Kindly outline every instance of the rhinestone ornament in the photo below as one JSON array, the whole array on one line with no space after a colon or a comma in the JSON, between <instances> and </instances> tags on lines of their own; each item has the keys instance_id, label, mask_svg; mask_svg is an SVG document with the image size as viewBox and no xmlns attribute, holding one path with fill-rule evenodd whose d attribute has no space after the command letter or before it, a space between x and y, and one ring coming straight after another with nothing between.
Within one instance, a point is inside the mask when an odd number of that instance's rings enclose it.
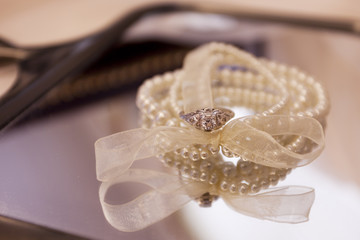
<instances>
[{"instance_id":1,"label":"rhinestone ornament","mask_svg":"<svg viewBox=\"0 0 360 240\"><path fill-rule=\"evenodd\" d=\"M230 110L222 108L204 108L193 112L192 112L185 114L182 111L180 114L180 118L184 120L196 128L205 131L212 131L220 128L225 125L227 121L229 121L233 116L234 118L234 113Z\"/></svg>"}]
</instances>

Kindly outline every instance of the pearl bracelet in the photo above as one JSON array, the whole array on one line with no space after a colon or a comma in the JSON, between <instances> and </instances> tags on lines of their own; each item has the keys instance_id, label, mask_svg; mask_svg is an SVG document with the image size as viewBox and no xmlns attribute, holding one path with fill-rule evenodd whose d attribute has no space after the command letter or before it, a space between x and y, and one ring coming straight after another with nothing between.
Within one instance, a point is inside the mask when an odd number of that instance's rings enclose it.
<instances>
[{"instance_id":1,"label":"pearl bracelet","mask_svg":"<svg viewBox=\"0 0 360 240\"><path fill-rule=\"evenodd\" d=\"M102 182L99 193L101 203L105 216L111 225L122 231L138 231L170 215L191 200L197 200L200 206L208 207L220 196L226 204L239 213L262 219L280 222L297 223L306 221L315 196L312 188L297 186L270 188L286 177L292 169L308 164L319 156L324 146L324 129L329 108L328 98L322 85L309 76L295 68L264 59L259 59L230 45L219 43L210 43L194 50L186 56L183 69L153 77L146 81L139 89L136 102L141 112L142 127L118 133L99 139L95 144L97 178ZM148 185L150 190L140 195L133 200L122 204L114 204L106 202L106 193L112 186L128 182L134 182ZM148 159L157 156L172 173L161 169L156 170L132 168L133 161ZM235 114L239 107L251 109L254 114L243 117Z\"/></svg>"},{"instance_id":2,"label":"pearl bracelet","mask_svg":"<svg viewBox=\"0 0 360 240\"><path fill-rule=\"evenodd\" d=\"M213 43L202 47L202 51L215 52L215 60L204 68L211 72L211 90L216 107L236 108L240 106L253 110L256 116L266 116L278 114L293 116L316 118L324 128L326 123L325 118L329 110L328 98L322 85L313 78L295 68L264 59L259 59L258 63L273 75L270 79L248 67L236 64L230 66L233 56L239 53L243 57L242 53L233 46L217 43ZM277 168L263 165L252 162L253 156L239 155L224 147L213 146L209 144L192 144L157 156L166 166L177 170L182 177L197 181L206 182L222 191L227 191L233 194L253 194L276 184L291 172L291 168ZM160 126L168 126L187 127L188 125L178 114L184 110L182 91L182 76L185 69L159 75L145 81L138 91L137 100L137 105L141 112L142 128L152 128ZM275 136L276 141L291 151L300 154L309 152L314 148L314 143L308 139L301 136ZM224 161L222 156L233 159L233 161ZM229 65L213 64L222 61ZM204 206L204 198L200 198L200 204ZM236 167L233 162L237 162Z\"/></svg>"}]
</instances>

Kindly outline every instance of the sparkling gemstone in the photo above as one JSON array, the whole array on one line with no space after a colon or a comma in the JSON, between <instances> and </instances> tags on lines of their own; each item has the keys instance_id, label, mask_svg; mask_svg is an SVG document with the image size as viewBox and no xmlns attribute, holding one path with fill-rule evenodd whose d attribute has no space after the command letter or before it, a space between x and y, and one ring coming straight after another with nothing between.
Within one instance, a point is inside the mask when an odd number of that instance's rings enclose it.
<instances>
[{"instance_id":1,"label":"sparkling gemstone","mask_svg":"<svg viewBox=\"0 0 360 240\"><path fill-rule=\"evenodd\" d=\"M234 114L231 110L225 109L221 109L205 108L203 109L198 110L195 112L191 112L187 114L181 113L180 112L180 117L190 124L198 129L200 129L206 131L210 131L215 130L220 128L229 120L234 116Z\"/></svg>"}]
</instances>

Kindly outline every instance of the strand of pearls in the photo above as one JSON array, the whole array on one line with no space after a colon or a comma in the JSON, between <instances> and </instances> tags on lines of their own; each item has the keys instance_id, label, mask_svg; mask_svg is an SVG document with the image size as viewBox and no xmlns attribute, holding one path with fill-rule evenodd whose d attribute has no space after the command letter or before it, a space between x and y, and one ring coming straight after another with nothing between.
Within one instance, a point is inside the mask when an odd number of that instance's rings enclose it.
<instances>
[{"instance_id":1,"label":"strand of pearls","mask_svg":"<svg viewBox=\"0 0 360 240\"><path fill-rule=\"evenodd\" d=\"M284 114L314 117L325 127L326 123L325 118L329 110L328 98L322 85L309 76L295 68L264 59L260 59L262 66L272 73L274 77L269 78L255 72L236 66L227 65L212 72L212 92L216 106L225 106L229 108L239 106L251 109L258 115ZM284 179L291 169L278 169L253 163L243 156L238 156L225 148L217 149L210 145L201 145L195 144L158 156L165 165L178 170L181 176L195 180L209 183L222 191L228 191L235 194L244 194L255 193L272 185L276 185L278 181ZM142 127L147 128L158 126L186 126L185 122L179 118L179 113L183 110L180 77L182 69L159 76L156 76L146 81L139 89L137 99L137 105L141 111L142 121ZM277 137L277 141L290 150L299 153L311 151L313 144L303 137ZM210 48L217 48L218 52L226 52L228 45L218 44L211 44ZM234 158L237 162L236 166L232 161L224 161L222 155L229 158ZM232 59L230 56L227 62L231 63Z\"/></svg>"}]
</instances>

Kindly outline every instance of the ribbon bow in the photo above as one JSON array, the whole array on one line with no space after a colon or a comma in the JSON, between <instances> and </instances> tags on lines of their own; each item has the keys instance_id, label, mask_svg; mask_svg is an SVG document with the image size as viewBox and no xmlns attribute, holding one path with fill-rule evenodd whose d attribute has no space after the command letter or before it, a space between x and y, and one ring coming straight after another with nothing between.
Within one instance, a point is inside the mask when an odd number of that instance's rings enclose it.
<instances>
[{"instance_id":1,"label":"ribbon bow","mask_svg":"<svg viewBox=\"0 0 360 240\"><path fill-rule=\"evenodd\" d=\"M107 220L115 227L123 231L135 231L148 226L164 218L180 208L189 201L198 197L204 193L217 191L207 184L190 180L180 181L178 176L160 172L141 169L129 169L133 162L137 160L148 158L192 144L211 144L228 148L232 152L244 156L249 156L250 160L263 165L281 168L295 168L309 163L319 155L324 145L324 139L322 127L318 121L307 117L275 115L271 116L255 116L236 119L231 121L221 129L213 132L206 132L192 128L176 127L158 127L150 129L140 128L114 134L100 139L95 143L97 176L99 180L103 182L100 189L100 199ZM280 188L274 188L258 194L239 196L223 192L215 192L224 199L226 203L237 211L249 216L276 221L294 223L306 221L311 206L314 199L314 189L296 186ZM105 193L109 187L122 182L136 182L148 185L154 189L128 203L120 205L111 205L105 202ZM318 145L314 151L303 154L294 153L277 142L272 136L289 134L306 137Z\"/></svg>"},{"instance_id":2,"label":"ribbon bow","mask_svg":"<svg viewBox=\"0 0 360 240\"><path fill-rule=\"evenodd\" d=\"M307 164L319 156L324 146L324 138L322 126L317 120L307 117L293 116L274 115L270 116L253 116L235 119L231 121L221 129L211 132L206 132L192 128L162 126L150 129L146 129L140 128L118 133L99 139L95 144L95 150L97 162L96 167L99 181L107 181L130 168L134 161L151 157L185 147L192 144L211 144L217 147L220 146L227 148L232 152L259 164L279 168L293 168L302 166ZM306 137L318 145L318 147L309 153L301 154L293 152L280 144L272 137L278 135L293 135Z\"/></svg>"}]
</instances>

